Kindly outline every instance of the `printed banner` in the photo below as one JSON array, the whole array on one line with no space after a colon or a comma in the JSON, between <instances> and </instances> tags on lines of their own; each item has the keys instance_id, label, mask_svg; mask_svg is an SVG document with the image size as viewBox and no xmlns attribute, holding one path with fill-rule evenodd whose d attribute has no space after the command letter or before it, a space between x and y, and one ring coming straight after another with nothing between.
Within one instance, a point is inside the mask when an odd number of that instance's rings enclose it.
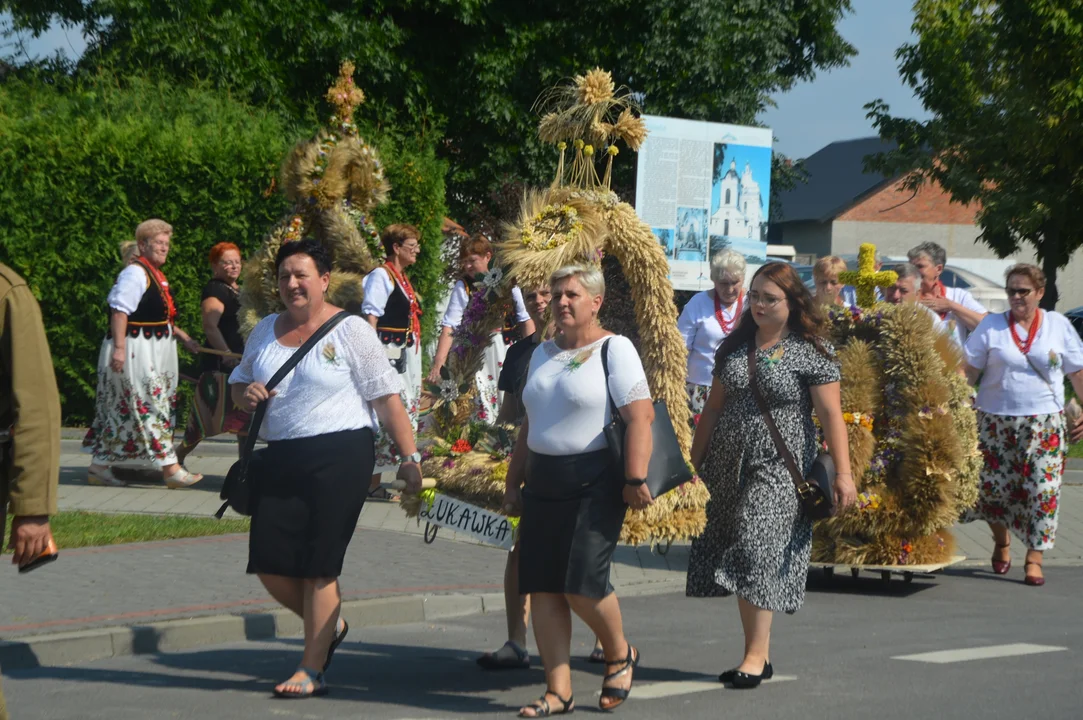
<instances>
[{"instance_id":1,"label":"printed banner","mask_svg":"<svg viewBox=\"0 0 1083 720\"><path fill-rule=\"evenodd\" d=\"M749 265L760 265L766 262L766 238L769 213L772 131L767 129L643 115L650 133L638 154L636 208L638 216L651 227L669 258L671 283L678 290L702 290L712 287L709 270L711 256L729 248L744 255Z\"/></svg>"},{"instance_id":2,"label":"printed banner","mask_svg":"<svg viewBox=\"0 0 1083 720\"><path fill-rule=\"evenodd\" d=\"M517 534L517 518L510 518L450 497L435 490L426 490L421 495L422 503L418 516L422 520L469 536L481 542L503 548L510 551L514 545Z\"/></svg>"}]
</instances>

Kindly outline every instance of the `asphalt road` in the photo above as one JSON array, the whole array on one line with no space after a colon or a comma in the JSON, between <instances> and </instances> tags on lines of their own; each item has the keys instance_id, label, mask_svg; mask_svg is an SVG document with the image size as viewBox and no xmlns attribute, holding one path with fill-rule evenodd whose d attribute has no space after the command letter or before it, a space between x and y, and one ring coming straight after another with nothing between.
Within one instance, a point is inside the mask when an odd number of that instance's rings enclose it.
<instances>
[{"instance_id":1,"label":"asphalt road","mask_svg":"<svg viewBox=\"0 0 1083 720\"><path fill-rule=\"evenodd\" d=\"M813 575L804 610L793 617L777 617L772 639L776 680L749 692L727 689L715 680L718 673L738 663L743 640L733 599L688 599L678 594L630 598L622 603L629 637L644 657L631 698L617 713L625 718L835 718L846 720L1037 718L1051 720L1083 718L1083 568L1049 567L1044 589L1025 588L1016 576L1009 581L982 571L963 571L883 588L877 578L823 580ZM472 663L477 652L501 644L503 621L499 614L359 631L339 650L329 677L331 695L299 702L270 699L270 686L289 675L299 658L299 641L238 644L189 652L112 659L76 667L54 667L8 673L3 681L14 720L206 718L457 718L485 715L511 717L520 705L538 696L544 687L541 669L485 674ZM579 713L596 713L600 670L580 659L573 667ZM572 648L581 656L589 651L591 635L579 624Z\"/></svg>"}]
</instances>

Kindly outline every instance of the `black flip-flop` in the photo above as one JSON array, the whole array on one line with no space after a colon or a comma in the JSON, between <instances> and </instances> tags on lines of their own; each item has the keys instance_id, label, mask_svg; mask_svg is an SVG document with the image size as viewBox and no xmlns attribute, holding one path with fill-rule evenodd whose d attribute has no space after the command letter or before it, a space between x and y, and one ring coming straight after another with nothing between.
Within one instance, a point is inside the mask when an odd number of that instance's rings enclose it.
<instances>
[{"instance_id":1,"label":"black flip-flop","mask_svg":"<svg viewBox=\"0 0 1083 720\"><path fill-rule=\"evenodd\" d=\"M328 693L328 689L323 677L323 673L314 673L311 669L299 666L298 671L304 672L307 676L306 680L292 684L298 685L305 688L311 687L311 690L303 692L296 692L274 689L273 692L274 696L281 699L305 699L323 696Z\"/></svg>"},{"instance_id":2,"label":"black flip-flop","mask_svg":"<svg viewBox=\"0 0 1083 720\"><path fill-rule=\"evenodd\" d=\"M323 668L323 672L326 672L330 665L334 654L337 648L343 641L348 633L349 627L347 622L343 618L343 628L341 633L337 634L329 647L327 656Z\"/></svg>"}]
</instances>

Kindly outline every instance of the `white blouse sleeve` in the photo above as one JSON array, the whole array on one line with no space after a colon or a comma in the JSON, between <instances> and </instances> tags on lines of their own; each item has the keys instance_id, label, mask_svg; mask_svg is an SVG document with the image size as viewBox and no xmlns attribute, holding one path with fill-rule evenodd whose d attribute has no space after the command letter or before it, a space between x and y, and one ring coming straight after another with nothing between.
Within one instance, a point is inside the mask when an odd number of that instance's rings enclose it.
<instances>
[{"instance_id":1,"label":"white blouse sleeve","mask_svg":"<svg viewBox=\"0 0 1083 720\"><path fill-rule=\"evenodd\" d=\"M150 280L145 270L139 264L133 264L124 268L119 275L107 298L108 305L113 309L130 315L135 311L149 285Z\"/></svg>"},{"instance_id":2,"label":"white blouse sleeve","mask_svg":"<svg viewBox=\"0 0 1083 720\"><path fill-rule=\"evenodd\" d=\"M964 347L964 360L969 366L979 370L984 370L988 359L989 345L989 335L993 330L994 316L989 315L982 319L976 328L968 337Z\"/></svg>"},{"instance_id":3,"label":"white blouse sleeve","mask_svg":"<svg viewBox=\"0 0 1083 720\"><path fill-rule=\"evenodd\" d=\"M690 299L683 309L678 320L678 329L683 337L686 345L686 349L690 351L694 344L698 322L697 295Z\"/></svg>"},{"instance_id":4,"label":"white blouse sleeve","mask_svg":"<svg viewBox=\"0 0 1083 720\"><path fill-rule=\"evenodd\" d=\"M364 278L363 284L364 296L362 307L362 314L378 317L383 316L389 298L394 289L394 284L388 273L383 267L379 267Z\"/></svg>"},{"instance_id":5,"label":"white blouse sleeve","mask_svg":"<svg viewBox=\"0 0 1083 720\"><path fill-rule=\"evenodd\" d=\"M1083 369L1083 342L1071 322L1064 316L1058 313L1049 313L1055 317L1060 330L1059 350L1063 364L1063 371L1065 375L1071 374Z\"/></svg>"},{"instance_id":6,"label":"white blouse sleeve","mask_svg":"<svg viewBox=\"0 0 1083 720\"><path fill-rule=\"evenodd\" d=\"M466 288L462 280L456 282L451 294L448 305L441 324L442 327L458 328L463 316L468 299Z\"/></svg>"},{"instance_id":7,"label":"white blouse sleeve","mask_svg":"<svg viewBox=\"0 0 1083 720\"><path fill-rule=\"evenodd\" d=\"M273 340L273 328L277 314L271 314L260 320L250 334L246 342L241 360L231 373L228 380L228 384L242 384L247 385L254 381L253 365L256 357L261 349L267 345L269 338Z\"/></svg>"},{"instance_id":8,"label":"white blouse sleeve","mask_svg":"<svg viewBox=\"0 0 1083 720\"><path fill-rule=\"evenodd\" d=\"M341 323L342 333L345 344L346 358L352 373L356 387L364 400L369 402L382 397L399 394L402 390L402 381L389 363L384 346L380 342L375 330L369 323L356 316L348 318Z\"/></svg>"},{"instance_id":9,"label":"white blouse sleeve","mask_svg":"<svg viewBox=\"0 0 1083 720\"><path fill-rule=\"evenodd\" d=\"M976 300L970 292L964 289L959 289L956 301L965 308L978 313L988 313L988 311L981 303Z\"/></svg>"},{"instance_id":10,"label":"white blouse sleeve","mask_svg":"<svg viewBox=\"0 0 1083 720\"><path fill-rule=\"evenodd\" d=\"M518 286L512 287L512 296L514 303L517 322L522 323L529 321L530 317L526 309L521 290Z\"/></svg>"},{"instance_id":11,"label":"white blouse sleeve","mask_svg":"<svg viewBox=\"0 0 1083 720\"><path fill-rule=\"evenodd\" d=\"M637 400L650 399L650 390L641 360L631 341L625 337L617 335L609 339L607 346L607 357L609 373L608 389L618 408L623 407Z\"/></svg>"}]
</instances>

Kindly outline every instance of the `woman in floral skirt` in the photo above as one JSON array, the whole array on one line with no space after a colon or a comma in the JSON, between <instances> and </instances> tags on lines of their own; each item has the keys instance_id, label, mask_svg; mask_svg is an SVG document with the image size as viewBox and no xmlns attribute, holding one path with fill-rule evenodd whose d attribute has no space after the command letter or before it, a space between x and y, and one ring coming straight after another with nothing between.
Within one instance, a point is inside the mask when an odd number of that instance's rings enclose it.
<instances>
[{"instance_id":1,"label":"woman in floral skirt","mask_svg":"<svg viewBox=\"0 0 1083 720\"><path fill-rule=\"evenodd\" d=\"M509 313L502 328L494 329L486 351L483 367L476 375L476 397L477 407L474 418L482 422L495 423L504 396L498 389L498 378L508 346L520 338L532 336L535 329L525 307L520 289L516 286L512 292L515 310ZM476 277L500 272L488 270L493 256L491 243L481 235L463 241L459 254L464 276L454 286L442 323L441 334L428 378L429 382L437 383L441 381L440 373L452 349L454 332L462 322L476 288Z\"/></svg>"},{"instance_id":2,"label":"woman in floral skirt","mask_svg":"<svg viewBox=\"0 0 1083 720\"><path fill-rule=\"evenodd\" d=\"M185 487L199 481L202 476L190 473L179 464L173 445L174 417L178 376L176 341L178 337L190 353L199 353L200 345L174 324L176 312L169 285L161 269L169 255L172 227L161 219L143 221L135 230L139 256L122 270L107 299L110 311L110 329L102 343L99 356L97 392L94 422L83 441L83 447L94 455L87 481L92 484L119 486L124 484L112 472L111 466L153 464L162 471L163 479L169 487Z\"/></svg>"},{"instance_id":3,"label":"woman in floral skirt","mask_svg":"<svg viewBox=\"0 0 1083 720\"><path fill-rule=\"evenodd\" d=\"M996 544L991 563L995 574L1006 574L1011 569L1010 532L1027 545L1023 581L1030 586L1043 586L1042 553L1054 546L1061 481L1064 467L1066 430L1064 379L1066 374L1077 394L1083 396L1083 344L1068 319L1059 313L1038 309L1047 282L1042 270L1031 264L1017 264L1008 269L1006 287L1011 310L985 316L968 338L965 349L968 379L979 386L977 401L980 447L985 459L977 505L963 519L988 521ZM1073 442L1083 436L1083 424L1077 418L1069 433Z\"/></svg>"}]
</instances>

